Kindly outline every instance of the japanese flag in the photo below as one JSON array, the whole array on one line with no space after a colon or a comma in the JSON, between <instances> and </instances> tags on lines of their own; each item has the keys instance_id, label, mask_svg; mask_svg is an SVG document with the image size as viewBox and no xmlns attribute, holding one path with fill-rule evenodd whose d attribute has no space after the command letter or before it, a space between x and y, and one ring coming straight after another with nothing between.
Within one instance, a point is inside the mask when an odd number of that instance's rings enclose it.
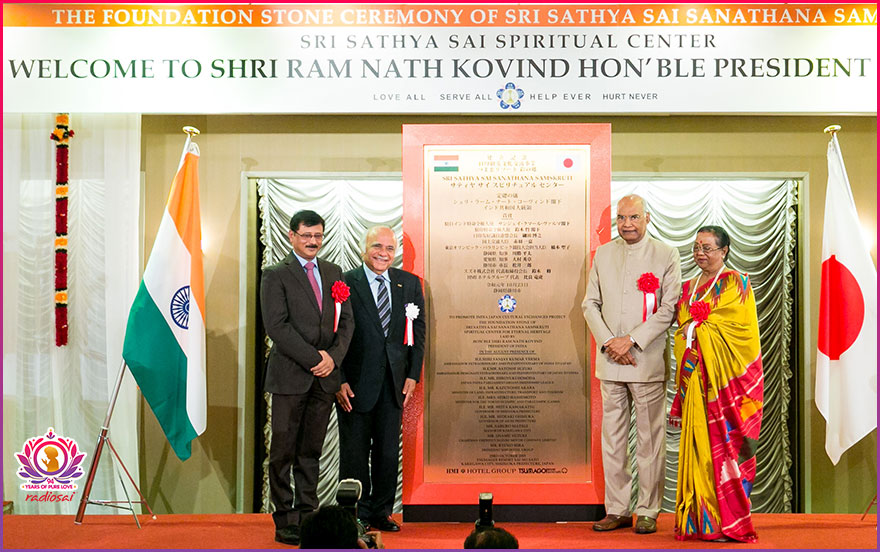
<instances>
[{"instance_id":1,"label":"japanese flag","mask_svg":"<svg viewBox=\"0 0 880 552\"><path fill-rule=\"evenodd\" d=\"M815 393L816 406L826 421L825 450L835 466L846 450L876 428L876 386L877 364L876 337L876 270L864 240L836 135L833 135L827 149L828 175L824 222Z\"/></svg>"}]
</instances>

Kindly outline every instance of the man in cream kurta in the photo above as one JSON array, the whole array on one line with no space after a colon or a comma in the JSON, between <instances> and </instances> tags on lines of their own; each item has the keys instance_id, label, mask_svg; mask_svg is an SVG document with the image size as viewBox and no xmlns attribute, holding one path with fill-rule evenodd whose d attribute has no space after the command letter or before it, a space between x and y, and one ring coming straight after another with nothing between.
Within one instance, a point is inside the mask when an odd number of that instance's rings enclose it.
<instances>
[{"instance_id":1,"label":"man in cream kurta","mask_svg":"<svg viewBox=\"0 0 880 552\"><path fill-rule=\"evenodd\" d=\"M627 452L631 403L635 404L637 436L636 454L639 488L635 511L637 518L635 531L640 534L656 532L656 519L660 509L665 477L665 391L667 375L665 356L666 330L670 327L680 292L681 275L679 254L674 248L647 236L646 229L650 219L641 196L630 195L621 199L618 205L616 222L620 238L599 247L595 254L589 276L586 296L582 305L584 315L600 351L596 359L596 377L600 380L603 405L602 434L602 455L604 467L606 517L593 525L593 530L604 531L633 526L630 502L632 477L628 469ZM646 294L638 288L638 280L650 272L659 282L654 298L656 307L645 312Z\"/></svg>"}]
</instances>

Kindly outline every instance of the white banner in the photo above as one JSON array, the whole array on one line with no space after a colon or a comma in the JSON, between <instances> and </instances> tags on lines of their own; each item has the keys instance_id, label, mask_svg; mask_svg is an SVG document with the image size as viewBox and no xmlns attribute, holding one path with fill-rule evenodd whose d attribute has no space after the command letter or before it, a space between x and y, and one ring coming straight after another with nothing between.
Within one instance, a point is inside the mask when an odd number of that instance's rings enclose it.
<instances>
[{"instance_id":1,"label":"white banner","mask_svg":"<svg viewBox=\"0 0 880 552\"><path fill-rule=\"evenodd\" d=\"M4 9L3 112L280 113L531 113L554 114L628 113L828 113L876 114L877 96L877 47L876 4L571 5L406 5L173 5L5 4Z\"/></svg>"}]
</instances>

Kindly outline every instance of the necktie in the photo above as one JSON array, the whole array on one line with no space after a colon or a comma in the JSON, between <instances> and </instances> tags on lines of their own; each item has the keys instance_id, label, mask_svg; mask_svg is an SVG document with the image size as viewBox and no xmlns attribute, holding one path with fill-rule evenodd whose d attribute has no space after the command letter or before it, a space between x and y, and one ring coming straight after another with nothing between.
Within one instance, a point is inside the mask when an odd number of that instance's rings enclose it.
<instances>
[{"instance_id":1,"label":"necktie","mask_svg":"<svg viewBox=\"0 0 880 552\"><path fill-rule=\"evenodd\" d=\"M315 262L307 262L304 266L306 270L307 276L312 288L316 298L319 309L319 311L322 311L322 298L320 290L316 279L314 274Z\"/></svg>"},{"instance_id":2,"label":"necktie","mask_svg":"<svg viewBox=\"0 0 880 552\"><path fill-rule=\"evenodd\" d=\"M385 284L385 279L380 275L375 277L379 285L377 300L377 305L379 316L385 336L387 337L390 323L390 299Z\"/></svg>"}]
</instances>

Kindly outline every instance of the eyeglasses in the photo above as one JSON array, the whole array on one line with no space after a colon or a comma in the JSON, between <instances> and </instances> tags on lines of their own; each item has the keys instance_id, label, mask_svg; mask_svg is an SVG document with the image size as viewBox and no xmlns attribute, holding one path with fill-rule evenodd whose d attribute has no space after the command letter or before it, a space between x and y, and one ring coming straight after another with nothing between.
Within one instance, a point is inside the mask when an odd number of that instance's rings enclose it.
<instances>
[{"instance_id":1,"label":"eyeglasses","mask_svg":"<svg viewBox=\"0 0 880 552\"><path fill-rule=\"evenodd\" d=\"M317 241L322 241L326 235L323 233L313 233L315 234L309 233L301 234L295 231L292 232L307 241L311 241L314 237Z\"/></svg>"},{"instance_id":2,"label":"eyeglasses","mask_svg":"<svg viewBox=\"0 0 880 552\"><path fill-rule=\"evenodd\" d=\"M708 254L714 251L715 251L719 250L724 248L723 247L709 248L711 247L705 246L701 246L703 247L697 246L695 245L692 250L694 254L701 252L705 254Z\"/></svg>"}]
</instances>

